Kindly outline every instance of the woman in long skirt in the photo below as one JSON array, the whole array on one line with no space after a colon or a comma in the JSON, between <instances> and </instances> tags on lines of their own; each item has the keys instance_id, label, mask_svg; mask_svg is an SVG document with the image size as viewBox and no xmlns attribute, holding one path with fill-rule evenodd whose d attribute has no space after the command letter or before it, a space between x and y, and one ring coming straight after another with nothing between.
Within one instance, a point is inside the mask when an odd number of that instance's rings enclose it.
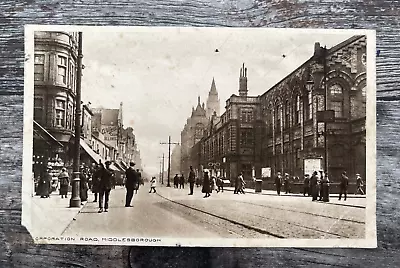
<instances>
[{"instance_id":1,"label":"woman in long skirt","mask_svg":"<svg viewBox=\"0 0 400 268\"><path fill-rule=\"evenodd\" d=\"M63 198L67 198L69 183L69 176L67 170L66 172L66 168L62 168L62 170L59 176L60 186L60 194L62 197Z\"/></svg>"},{"instance_id":2,"label":"woman in long skirt","mask_svg":"<svg viewBox=\"0 0 400 268\"><path fill-rule=\"evenodd\" d=\"M211 191L210 181L208 173L208 170L205 170L204 173L204 179L203 184L202 193L206 193L205 194L204 198L206 198L210 196L210 189Z\"/></svg>"}]
</instances>

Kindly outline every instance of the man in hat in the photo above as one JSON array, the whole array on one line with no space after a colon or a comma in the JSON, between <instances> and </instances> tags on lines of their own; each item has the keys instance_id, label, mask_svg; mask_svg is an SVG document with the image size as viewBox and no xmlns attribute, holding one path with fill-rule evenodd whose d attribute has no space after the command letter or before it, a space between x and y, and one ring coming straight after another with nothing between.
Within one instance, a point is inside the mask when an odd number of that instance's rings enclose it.
<instances>
[{"instance_id":1,"label":"man in hat","mask_svg":"<svg viewBox=\"0 0 400 268\"><path fill-rule=\"evenodd\" d=\"M356 180L357 190L356 194L361 193L359 194L364 195L365 193L363 189L363 182L362 178L360 174L356 174Z\"/></svg>"},{"instance_id":2,"label":"man in hat","mask_svg":"<svg viewBox=\"0 0 400 268\"><path fill-rule=\"evenodd\" d=\"M41 198L48 198L50 197L51 179L52 181L51 175L52 167L47 165L45 173L43 176L42 175L39 182L39 186Z\"/></svg>"},{"instance_id":3,"label":"man in hat","mask_svg":"<svg viewBox=\"0 0 400 268\"><path fill-rule=\"evenodd\" d=\"M343 171L342 175L341 173L340 190L339 199L337 200L341 200L342 194L344 194L344 201L346 201L347 197L348 184L349 178L348 179L346 171Z\"/></svg>"},{"instance_id":4,"label":"man in hat","mask_svg":"<svg viewBox=\"0 0 400 268\"><path fill-rule=\"evenodd\" d=\"M99 211L97 212L102 213L103 211L103 199L104 201L104 212L108 212L108 205L110 192L112 188L114 175L111 169L110 168L111 163L110 161L106 161L105 163L106 167L105 167L101 164L100 163L101 170L99 188Z\"/></svg>"},{"instance_id":5,"label":"man in hat","mask_svg":"<svg viewBox=\"0 0 400 268\"><path fill-rule=\"evenodd\" d=\"M126 171L125 173L126 177L126 181L125 185L126 189L126 198L125 207L133 207L131 206L131 202L134 192L134 190L139 183L138 178L139 180L138 175L134 168L135 164L136 163L130 162L129 167Z\"/></svg>"},{"instance_id":6,"label":"man in hat","mask_svg":"<svg viewBox=\"0 0 400 268\"><path fill-rule=\"evenodd\" d=\"M63 167L61 172L58 177L59 178L60 186L60 195L61 195L63 199L64 197L67 198L68 189L69 185L69 175L65 167Z\"/></svg>"},{"instance_id":7,"label":"man in hat","mask_svg":"<svg viewBox=\"0 0 400 268\"><path fill-rule=\"evenodd\" d=\"M285 194L288 194L289 192L290 185L289 187L290 180L289 182L290 178L288 173L285 173L284 180L284 184Z\"/></svg>"},{"instance_id":8,"label":"man in hat","mask_svg":"<svg viewBox=\"0 0 400 268\"><path fill-rule=\"evenodd\" d=\"M193 195L193 190L195 182L195 174L192 166L190 166L190 170L189 174L188 179L190 190L190 191L189 195Z\"/></svg>"},{"instance_id":9,"label":"man in hat","mask_svg":"<svg viewBox=\"0 0 400 268\"><path fill-rule=\"evenodd\" d=\"M278 172L275 178L275 183L277 194L280 195L281 186L282 182L282 179L281 172Z\"/></svg>"}]
</instances>

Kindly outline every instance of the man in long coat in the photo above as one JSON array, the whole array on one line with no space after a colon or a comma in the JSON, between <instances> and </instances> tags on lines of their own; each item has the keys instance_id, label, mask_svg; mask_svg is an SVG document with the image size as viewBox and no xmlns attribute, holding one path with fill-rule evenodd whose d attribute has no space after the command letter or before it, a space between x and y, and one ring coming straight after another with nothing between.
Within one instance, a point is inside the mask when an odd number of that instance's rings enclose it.
<instances>
[{"instance_id":1,"label":"man in long coat","mask_svg":"<svg viewBox=\"0 0 400 268\"><path fill-rule=\"evenodd\" d=\"M193 168L194 167L190 166L190 170L188 178L189 185L190 187L190 191L189 195L193 195L193 190L195 182L195 174L193 170Z\"/></svg>"},{"instance_id":2,"label":"man in long coat","mask_svg":"<svg viewBox=\"0 0 400 268\"><path fill-rule=\"evenodd\" d=\"M278 172L275 178L275 183L277 194L280 195L280 193L282 182L282 177L280 172Z\"/></svg>"},{"instance_id":3,"label":"man in long coat","mask_svg":"<svg viewBox=\"0 0 400 268\"><path fill-rule=\"evenodd\" d=\"M341 200L342 194L344 194L344 201L346 201L347 197L347 195L349 179L347 176L347 175L346 171L343 171L342 175L341 173L340 190L339 199L337 200Z\"/></svg>"},{"instance_id":4,"label":"man in long coat","mask_svg":"<svg viewBox=\"0 0 400 268\"><path fill-rule=\"evenodd\" d=\"M209 173L208 175L208 170L204 170L204 179L203 184L202 193L206 193L205 194L204 198L206 198L210 196L211 189L210 182Z\"/></svg>"},{"instance_id":5,"label":"man in long coat","mask_svg":"<svg viewBox=\"0 0 400 268\"><path fill-rule=\"evenodd\" d=\"M137 172L134 169L135 163L131 162L129 167L126 171L126 180L125 184L126 190L126 198L125 207L132 207L131 204L131 202L134 192L135 189L139 183L139 180Z\"/></svg>"},{"instance_id":6,"label":"man in long coat","mask_svg":"<svg viewBox=\"0 0 400 268\"><path fill-rule=\"evenodd\" d=\"M39 187L41 198L48 198L50 197L51 185L51 181L52 179L50 173L52 169L51 165L46 168L46 170L39 180Z\"/></svg>"},{"instance_id":7,"label":"man in long coat","mask_svg":"<svg viewBox=\"0 0 400 268\"><path fill-rule=\"evenodd\" d=\"M110 168L111 162L108 161L104 164L106 165L105 169L102 164L100 164L101 172L100 176L99 191L99 211L97 212L102 213L103 211L103 199L104 201L104 212L108 212L108 205L110 192L112 188L113 185L114 175L111 169Z\"/></svg>"},{"instance_id":8,"label":"man in long coat","mask_svg":"<svg viewBox=\"0 0 400 268\"><path fill-rule=\"evenodd\" d=\"M312 196L312 201L316 201L318 198L318 172L316 171L314 171L311 177L310 182L310 188Z\"/></svg>"},{"instance_id":9,"label":"man in long coat","mask_svg":"<svg viewBox=\"0 0 400 268\"><path fill-rule=\"evenodd\" d=\"M59 176L58 176L60 184L60 194L62 197L63 198L67 198L68 189L69 185L69 175L66 169L67 168L62 168L62 170Z\"/></svg>"}]
</instances>

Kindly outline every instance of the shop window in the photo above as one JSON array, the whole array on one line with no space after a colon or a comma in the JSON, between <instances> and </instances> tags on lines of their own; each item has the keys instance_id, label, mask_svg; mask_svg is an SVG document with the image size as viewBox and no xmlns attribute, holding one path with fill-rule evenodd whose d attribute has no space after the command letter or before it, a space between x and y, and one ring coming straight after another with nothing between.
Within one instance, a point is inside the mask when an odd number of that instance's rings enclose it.
<instances>
[{"instance_id":1,"label":"shop window","mask_svg":"<svg viewBox=\"0 0 400 268\"><path fill-rule=\"evenodd\" d=\"M57 82L66 85L67 83L67 58L63 56L58 56L58 63L57 78Z\"/></svg>"},{"instance_id":2,"label":"shop window","mask_svg":"<svg viewBox=\"0 0 400 268\"><path fill-rule=\"evenodd\" d=\"M35 54L34 59L34 80L37 81L44 81L44 71L45 55L41 54Z\"/></svg>"}]
</instances>

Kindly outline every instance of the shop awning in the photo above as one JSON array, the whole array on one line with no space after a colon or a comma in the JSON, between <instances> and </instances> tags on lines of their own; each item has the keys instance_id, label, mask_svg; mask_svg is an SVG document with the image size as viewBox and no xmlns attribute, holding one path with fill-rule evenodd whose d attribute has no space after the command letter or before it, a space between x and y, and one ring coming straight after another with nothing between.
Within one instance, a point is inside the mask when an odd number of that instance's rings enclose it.
<instances>
[{"instance_id":1,"label":"shop awning","mask_svg":"<svg viewBox=\"0 0 400 268\"><path fill-rule=\"evenodd\" d=\"M128 170L128 165L123 161L120 161L122 168L126 170L127 168Z\"/></svg>"},{"instance_id":2,"label":"shop awning","mask_svg":"<svg viewBox=\"0 0 400 268\"><path fill-rule=\"evenodd\" d=\"M34 134L46 141L49 141L54 144L60 147L63 147L62 143L61 143L44 128L38 123L34 120L33 121L33 126Z\"/></svg>"},{"instance_id":3,"label":"shop awning","mask_svg":"<svg viewBox=\"0 0 400 268\"><path fill-rule=\"evenodd\" d=\"M111 170L121 172L125 172L123 170L117 167L116 163L111 163L111 165L109 166Z\"/></svg>"},{"instance_id":4,"label":"shop awning","mask_svg":"<svg viewBox=\"0 0 400 268\"><path fill-rule=\"evenodd\" d=\"M104 159L89 147L89 145L82 139L80 139L80 145L93 160L98 164L100 161L100 159L102 163L105 163Z\"/></svg>"}]
</instances>

